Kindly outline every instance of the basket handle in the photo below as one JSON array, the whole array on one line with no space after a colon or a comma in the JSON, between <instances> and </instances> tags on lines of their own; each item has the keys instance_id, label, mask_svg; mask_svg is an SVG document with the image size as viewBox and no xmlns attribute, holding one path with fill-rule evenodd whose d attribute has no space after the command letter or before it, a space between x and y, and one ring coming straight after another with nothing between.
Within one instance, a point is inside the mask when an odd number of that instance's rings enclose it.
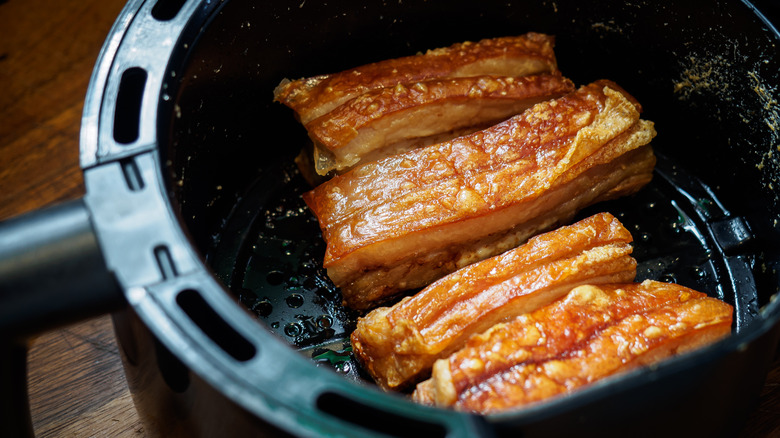
<instances>
[{"instance_id":1,"label":"basket handle","mask_svg":"<svg viewBox=\"0 0 780 438\"><path fill-rule=\"evenodd\" d=\"M56 206L22 215L0 223L0 413L0 436L33 436L27 392L26 366L28 341L32 336L54 328L120 309L127 302L113 275L106 267L86 206L82 199L76 199Z\"/></svg>"}]
</instances>

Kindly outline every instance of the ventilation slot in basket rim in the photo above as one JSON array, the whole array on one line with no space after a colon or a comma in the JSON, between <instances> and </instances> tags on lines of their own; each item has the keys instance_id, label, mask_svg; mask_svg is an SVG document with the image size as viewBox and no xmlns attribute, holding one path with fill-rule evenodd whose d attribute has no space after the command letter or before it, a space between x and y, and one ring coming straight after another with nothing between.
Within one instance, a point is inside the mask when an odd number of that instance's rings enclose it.
<instances>
[{"instance_id":1,"label":"ventilation slot in basket rim","mask_svg":"<svg viewBox=\"0 0 780 438\"><path fill-rule=\"evenodd\" d=\"M124 145L130 144L136 142L139 137L141 114L141 109L145 87L148 75L145 69L138 67L132 67L124 71L120 82L115 105L113 133L114 140L118 143Z\"/></svg>"},{"instance_id":2,"label":"ventilation slot in basket rim","mask_svg":"<svg viewBox=\"0 0 780 438\"><path fill-rule=\"evenodd\" d=\"M158 0L151 10L152 17L159 21L169 21L176 17L183 6L186 2L186 0Z\"/></svg>"},{"instance_id":3,"label":"ventilation slot in basket rim","mask_svg":"<svg viewBox=\"0 0 780 438\"><path fill-rule=\"evenodd\" d=\"M199 292L193 289L187 289L177 293L176 302L189 318L218 346L225 352L238 361L243 362L251 360L256 354L257 350L254 345L245 338L224 320L203 298Z\"/></svg>"},{"instance_id":4,"label":"ventilation slot in basket rim","mask_svg":"<svg viewBox=\"0 0 780 438\"><path fill-rule=\"evenodd\" d=\"M413 436L423 436L431 438L439 437L443 438L447 436L447 429L442 424L407 417L370 406L334 392L324 392L318 396L316 403L318 409L330 415L355 425L390 436L407 437L413 432Z\"/></svg>"}]
</instances>

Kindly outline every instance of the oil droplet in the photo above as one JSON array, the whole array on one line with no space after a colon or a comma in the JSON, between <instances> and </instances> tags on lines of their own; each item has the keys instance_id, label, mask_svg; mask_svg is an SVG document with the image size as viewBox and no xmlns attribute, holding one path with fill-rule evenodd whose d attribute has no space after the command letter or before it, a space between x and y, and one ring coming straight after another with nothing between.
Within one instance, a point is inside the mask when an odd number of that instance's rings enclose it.
<instances>
[{"instance_id":1,"label":"oil droplet","mask_svg":"<svg viewBox=\"0 0 780 438\"><path fill-rule=\"evenodd\" d=\"M336 296L336 292L327 287L321 287L316 290L316 294L322 298L326 300L331 300L335 298Z\"/></svg>"},{"instance_id":2,"label":"oil droplet","mask_svg":"<svg viewBox=\"0 0 780 438\"><path fill-rule=\"evenodd\" d=\"M294 242L289 240L284 240L281 244L281 250L282 254L286 256L290 256L293 255L296 249L296 246Z\"/></svg>"},{"instance_id":3,"label":"oil droplet","mask_svg":"<svg viewBox=\"0 0 780 438\"><path fill-rule=\"evenodd\" d=\"M304 297L301 294L295 293L287 297L286 300L287 305L292 308L297 308L303 305L304 301Z\"/></svg>"},{"instance_id":4,"label":"oil droplet","mask_svg":"<svg viewBox=\"0 0 780 438\"><path fill-rule=\"evenodd\" d=\"M301 278L295 275L293 275L286 279L286 287L289 289L297 289L301 284L302 283Z\"/></svg>"},{"instance_id":5,"label":"oil droplet","mask_svg":"<svg viewBox=\"0 0 780 438\"><path fill-rule=\"evenodd\" d=\"M643 232L638 235L639 240L643 242L648 242L651 238L651 237L650 233L644 232Z\"/></svg>"},{"instance_id":6,"label":"oil droplet","mask_svg":"<svg viewBox=\"0 0 780 438\"><path fill-rule=\"evenodd\" d=\"M664 274L660 277L660 281L668 283L677 283L677 279L675 274L671 273L666 273L668 274Z\"/></svg>"},{"instance_id":7,"label":"oil droplet","mask_svg":"<svg viewBox=\"0 0 780 438\"><path fill-rule=\"evenodd\" d=\"M692 269L692 275L697 278L703 279L707 276L707 272L703 268L698 266L694 266Z\"/></svg>"},{"instance_id":8,"label":"oil droplet","mask_svg":"<svg viewBox=\"0 0 780 438\"><path fill-rule=\"evenodd\" d=\"M271 325L272 328L277 329L278 329L280 324L278 323L280 322L273 322Z\"/></svg>"}]
</instances>

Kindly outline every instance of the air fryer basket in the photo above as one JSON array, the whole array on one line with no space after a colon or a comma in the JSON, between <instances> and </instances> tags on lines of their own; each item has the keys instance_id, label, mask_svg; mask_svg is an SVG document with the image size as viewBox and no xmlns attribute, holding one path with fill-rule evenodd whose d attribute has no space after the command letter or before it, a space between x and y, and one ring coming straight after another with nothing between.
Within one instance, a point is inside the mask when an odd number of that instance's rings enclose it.
<instances>
[{"instance_id":1,"label":"air fryer basket","mask_svg":"<svg viewBox=\"0 0 780 438\"><path fill-rule=\"evenodd\" d=\"M276 433L366 436L372 433L437 436L599 434L732 434L741 427L760 388L777 343L779 239L780 201L774 187L780 184L780 108L776 100L780 78L777 30L749 4L737 1L690 2L606 1L590 8L577 1L495 2L398 1L388 2L263 2L232 0L224 3L165 1L126 9L128 37L107 50L117 50L116 62L95 73L109 78L105 89L92 90L86 112L106 123L86 132L81 151L90 205L107 255L132 307L114 318L139 414L163 436L174 432L205 435L228 426L235 432L261 429ZM519 412L482 417L413 405L402 396L381 393L365 380L349 353L348 335L358 315L340 306L340 296L320 265L324 248L317 224L299 197L308 187L291 161L308 139L287 108L272 102L272 91L281 79L310 76L468 40L529 32L554 33L560 70L579 85L603 78L613 79L639 99L659 133L653 143L659 159L653 182L635 196L591 207L580 216L610 210L633 232L640 277L676 282L721 298L735 306L734 336L708 349L593 386L576 394ZM149 54L134 55L127 47L144 47L170 23L181 25L180 33ZM136 227L116 218L116 209L138 208L133 217L162 218ZM138 238L149 246L142 260L122 248ZM127 186L124 198L107 189L115 173ZM107 236L129 230L120 242ZM159 189L161 199L147 193Z\"/></svg>"}]
</instances>

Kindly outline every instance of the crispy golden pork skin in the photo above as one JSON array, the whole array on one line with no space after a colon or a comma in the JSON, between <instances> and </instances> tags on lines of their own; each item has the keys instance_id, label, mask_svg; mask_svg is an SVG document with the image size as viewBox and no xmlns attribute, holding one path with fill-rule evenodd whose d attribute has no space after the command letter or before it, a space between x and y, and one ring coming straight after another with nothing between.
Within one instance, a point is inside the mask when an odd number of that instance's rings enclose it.
<instances>
[{"instance_id":1,"label":"crispy golden pork skin","mask_svg":"<svg viewBox=\"0 0 780 438\"><path fill-rule=\"evenodd\" d=\"M655 159L649 144L655 133L652 123L639 119L638 105L614 84L608 81L599 81L555 100L540 103L521 114L482 131L359 166L322 184L304 195L304 199L318 219L327 247L323 264L332 280L341 289L346 305L356 309L368 309L393 297L400 291L422 287L459 268L515 247L533 235L570 220L582 207L635 192L651 180Z\"/></svg>"},{"instance_id":2,"label":"crispy golden pork skin","mask_svg":"<svg viewBox=\"0 0 780 438\"><path fill-rule=\"evenodd\" d=\"M393 306L375 309L359 320L351 337L353 352L380 386L387 389L405 387L427 377L435 360L444 357L461 347L471 335L483 332L495 324L546 305L579 285L633 281L637 262L631 257L631 234L609 213L601 213L578 222L532 238L525 244L492 258L473 264L435 282L412 297L406 297Z\"/></svg>"},{"instance_id":3,"label":"crispy golden pork skin","mask_svg":"<svg viewBox=\"0 0 780 438\"><path fill-rule=\"evenodd\" d=\"M520 36L496 38L455 44L449 47L431 50L421 54L376 62L338 73L323 75L291 81L285 79L274 89L274 100L280 102L293 109L301 123L305 124L329 112L340 105L370 90L394 86L400 83L413 83L434 78L448 78L487 75L518 76L557 71L557 66L554 54L554 37L537 33L528 33Z\"/></svg>"},{"instance_id":4,"label":"crispy golden pork skin","mask_svg":"<svg viewBox=\"0 0 780 438\"><path fill-rule=\"evenodd\" d=\"M490 126L522 112L539 102L559 97L574 90L572 82L556 73L520 77L482 76L447 79L436 79L372 90L347 102L328 113L305 125L314 145L314 161L318 175L325 175L334 170L341 171L360 162L372 161L422 145L433 144L427 139L436 137L438 142L448 140L455 136L441 138L444 134L478 126Z\"/></svg>"},{"instance_id":5,"label":"crispy golden pork skin","mask_svg":"<svg viewBox=\"0 0 780 438\"><path fill-rule=\"evenodd\" d=\"M646 281L640 283L593 286L588 285L577 287L562 299L527 315L523 315L508 323L498 324L484 333L473 337L463 349L434 365L432 378L419 384L412 398L420 402L481 413L489 413L521 407L573 391L600 379L712 343L730 333L733 311L730 305L679 285Z\"/></svg>"}]
</instances>

